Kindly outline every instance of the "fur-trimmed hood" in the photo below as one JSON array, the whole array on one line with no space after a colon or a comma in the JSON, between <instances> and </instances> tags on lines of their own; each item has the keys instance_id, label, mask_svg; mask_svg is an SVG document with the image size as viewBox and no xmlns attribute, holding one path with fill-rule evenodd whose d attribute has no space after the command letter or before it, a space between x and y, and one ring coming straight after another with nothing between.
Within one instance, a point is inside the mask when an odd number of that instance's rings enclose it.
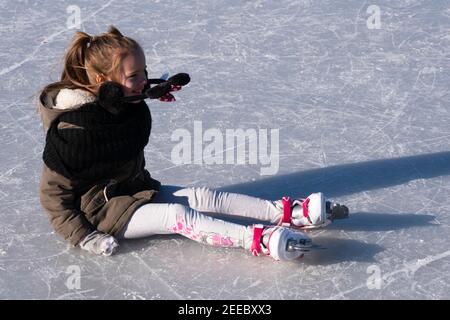
<instances>
[{"instance_id":1,"label":"fur-trimmed hood","mask_svg":"<svg viewBox=\"0 0 450 320\"><path fill-rule=\"evenodd\" d=\"M42 93L39 98L38 106L45 132L47 131L52 121L65 112L79 108L85 104L93 102L96 100L96 96L88 91L81 89L69 89L65 88L65 89L51 91L47 93Z\"/></svg>"}]
</instances>

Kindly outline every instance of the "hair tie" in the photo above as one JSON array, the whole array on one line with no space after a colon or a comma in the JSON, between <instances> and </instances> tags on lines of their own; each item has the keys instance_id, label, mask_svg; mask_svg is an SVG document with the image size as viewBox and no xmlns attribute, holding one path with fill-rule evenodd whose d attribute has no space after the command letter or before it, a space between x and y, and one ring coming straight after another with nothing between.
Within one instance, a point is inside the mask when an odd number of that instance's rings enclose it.
<instances>
[{"instance_id":1,"label":"hair tie","mask_svg":"<svg viewBox=\"0 0 450 320\"><path fill-rule=\"evenodd\" d=\"M96 36L89 36L89 39L87 43L87 48L89 48L91 46L92 42L96 40Z\"/></svg>"}]
</instances>

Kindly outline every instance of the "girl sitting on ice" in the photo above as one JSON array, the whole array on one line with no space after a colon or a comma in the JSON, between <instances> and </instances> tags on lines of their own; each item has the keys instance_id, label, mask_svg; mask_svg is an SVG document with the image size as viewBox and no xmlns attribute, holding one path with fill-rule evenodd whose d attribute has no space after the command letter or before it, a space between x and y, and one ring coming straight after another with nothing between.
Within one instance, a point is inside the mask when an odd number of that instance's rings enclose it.
<instances>
[{"instance_id":1,"label":"girl sitting on ice","mask_svg":"<svg viewBox=\"0 0 450 320\"><path fill-rule=\"evenodd\" d=\"M149 88L148 83L145 57L142 49L136 41L121 34L114 26L108 32L97 36L91 36L83 32L77 32L65 55L63 71L60 80L45 87L40 96L39 107L46 134L46 140L43 156L43 170L40 187L40 199L55 230L72 244L95 254L111 255L118 248L118 240L145 237L157 234L180 234L198 242L223 247L241 247L256 255L263 253L279 260L290 260L300 257L304 249L311 245L310 237L290 226L305 228L322 226L336 215L347 215L346 207L336 204L331 206L321 193L314 193L305 199L269 201L238 194L213 191L206 188L181 188L174 190L153 179L145 168L144 149L148 142L152 123L151 114L144 100L133 101L119 98L137 96ZM269 221L272 225L259 225L245 226L202 214L201 211L249 217ZM121 91L118 98L99 99L99 91L107 84L114 84ZM167 94L161 98L171 97Z\"/></svg>"}]
</instances>

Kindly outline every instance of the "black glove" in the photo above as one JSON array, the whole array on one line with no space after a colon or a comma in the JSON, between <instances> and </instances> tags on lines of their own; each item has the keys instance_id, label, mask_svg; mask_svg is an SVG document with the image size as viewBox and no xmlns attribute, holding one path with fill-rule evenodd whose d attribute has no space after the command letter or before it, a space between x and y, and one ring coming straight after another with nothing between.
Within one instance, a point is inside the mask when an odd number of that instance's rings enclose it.
<instances>
[{"instance_id":1,"label":"black glove","mask_svg":"<svg viewBox=\"0 0 450 320\"><path fill-rule=\"evenodd\" d=\"M100 86L98 93L98 100L100 105L113 114L119 114L123 106L123 102L128 102L140 100L148 98L153 99L160 99L163 101L173 101L174 99L169 99L173 97L169 92L180 90L182 86L187 85L190 81L190 76L186 73L179 73L169 78L167 81L162 79L149 79L141 95L131 96L125 97L121 88L121 85L115 82L107 81ZM151 87L151 84L156 84L155 86Z\"/></svg>"}]
</instances>

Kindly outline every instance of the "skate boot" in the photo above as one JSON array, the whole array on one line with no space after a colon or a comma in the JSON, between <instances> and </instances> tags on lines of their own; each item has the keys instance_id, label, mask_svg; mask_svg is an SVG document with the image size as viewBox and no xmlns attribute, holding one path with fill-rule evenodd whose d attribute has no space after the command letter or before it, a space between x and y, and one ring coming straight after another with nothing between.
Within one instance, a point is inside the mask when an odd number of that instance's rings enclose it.
<instances>
[{"instance_id":1,"label":"skate boot","mask_svg":"<svg viewBox=\"0 0 450 320\"><path fill-rule=\"evenodd\" d=\"M284 197L281 201L283 212L283 216L278 225L287 226L291 226L306 229L317 228L325 226L331 223L335 219L342 219L348 217L349 211L347 207L330 201L326 201L323 193L319 192L320 193L313 193L305 199L298 199L291 201L290 197ZM276 207L281 207L279 200Z\"/></svg>"},{"instance_id":2,"label":"skate boot","mask_svg":"<svg viewBox=\"0 0 450 320\"><path fill-rule=\"evenodd\" d=\"M293 260L301 257L313 246L312 241L307 235L299 231L280 226L264 226L260 224L254 225L253 232L253 240L251 248L251 251L254 256L258 256L262 253L270 256L274 259L284 261Z\"/></svg>"}]
</instances>

